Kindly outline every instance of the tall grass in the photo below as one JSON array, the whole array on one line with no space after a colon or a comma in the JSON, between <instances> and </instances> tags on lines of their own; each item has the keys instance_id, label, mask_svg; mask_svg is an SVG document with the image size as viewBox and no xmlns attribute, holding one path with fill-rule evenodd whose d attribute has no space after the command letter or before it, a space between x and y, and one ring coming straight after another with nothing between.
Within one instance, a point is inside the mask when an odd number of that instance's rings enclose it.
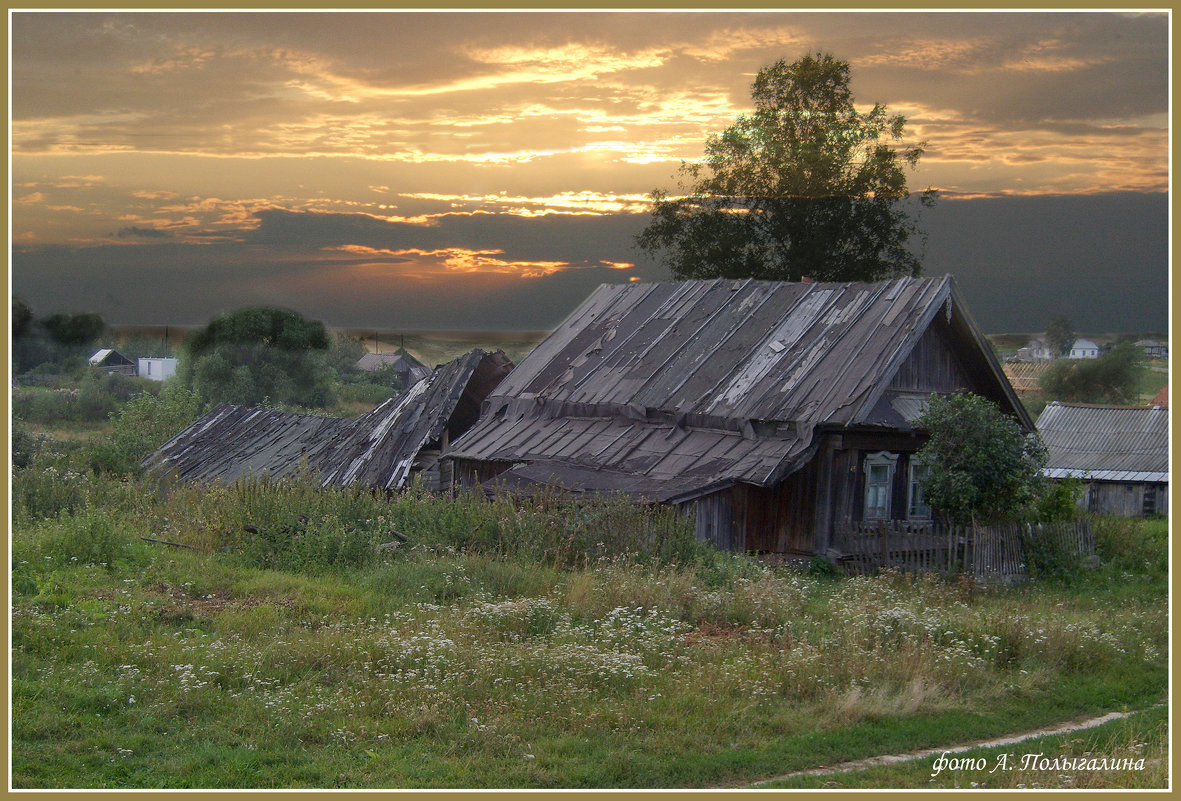
<instances>
[{"instance_id":1,"label":"tall grass","mask_svg":"<svg viewBox=\"0 0 1181 801\"><path fill-rule=\"evenodd\" d=\"M565 502L555 495L520 501L430 495L417 486L392 497L359 490L321 490L306 478L196 486L56 473L36 464L17 473L13 541L13 782L20 787L513 787L713 786L848 758L1000 733L1092 711L1155 700L1166 687L1167 624L1158 572L1165 538L1160 525L1112 522L1097 530L1105 563L1085 580L1135 575L1117 604L1105 604L1094 583L1002 588L896 573L838 580L709 549L695 542L690 522L671 512L609 500Z\"/></svg>"}]
</instances>

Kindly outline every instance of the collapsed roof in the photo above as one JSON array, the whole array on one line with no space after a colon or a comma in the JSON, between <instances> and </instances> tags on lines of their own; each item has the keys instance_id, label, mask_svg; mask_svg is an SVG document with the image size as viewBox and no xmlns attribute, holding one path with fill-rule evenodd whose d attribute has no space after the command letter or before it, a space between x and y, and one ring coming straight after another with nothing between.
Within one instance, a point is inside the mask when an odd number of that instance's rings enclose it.
<instances>
[{"instance_id":1,"label":"collapsed roof","mask_svg":"<svg viewBox=\"0 0 1181 801\"><path fill-rule=\"evenodd\" d=\"M834 284L723 280L601 286L544 341L489 395L481 421L450 448L445 457L507 465L496 480L520 486L549 483L576 490L625 492L662 501L679 502L740 482L766 486L777 484L811 457L816 429L860 426L908 429L931 391L896 380L936 322L956 344L948 372L981 387L1030 431L1033 426L964 306L951 277Z\"/></svg>"},{"instance_id":2,"label":"collapsed roof","mask_svg":"<svg viewBox=\"0 0 1181 801\"><path fill-rule=\"evenodd\" d=\"M357 419L342 419L221 404L159 448L142 463L149 471L172 475L183 481L219 481L230 483L241 478L264 476L282 479L306 468L316 474L323 486L357 485L392 490L406 486L424 449L437 450L476 422L481 402L513 367L503 352L488 353L476 350L437 368L407 390Z\"/></svg>"}]
</instances>

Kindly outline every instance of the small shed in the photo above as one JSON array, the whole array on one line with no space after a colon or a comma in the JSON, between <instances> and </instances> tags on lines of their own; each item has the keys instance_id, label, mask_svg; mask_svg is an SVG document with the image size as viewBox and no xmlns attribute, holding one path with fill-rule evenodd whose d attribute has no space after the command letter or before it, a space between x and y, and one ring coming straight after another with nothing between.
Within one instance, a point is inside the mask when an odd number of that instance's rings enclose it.
<instances>
[{"instance_id":1,"label":"small shed","mask_svg":"<svg viewBox=\"0 0 1181 801\"><path fill-rule=\"evenodd\" d=\"M140 377L156 381L164 381L176 374L178 360L174 357L139 357L138 362L138 373Z\"/></svg>"},{"instance_id":2,"label":"small shed","mask_svg":"<svg viewBox=\"0 0 1181 801\"><path fill-rule=\"evenodd\" d=\"M96 351L88 360L89 366L108 373L118 373L131 376L137 375L137 364L114 349L106 348Z\"/></svg>"},{"instance_id":3,"label":"small shed","mask_svg":"<svg viewBox=\"0 0 1181 801\"><path fill-rule=\"evenodd\" d=\"M355 364L356 368L364 371L371 372L388 369L396 375L403 387L410 387L418 381L430 374L431 370L406 351L400 350L395 352L382 354L368 353L361 357Z\"/></svg>"},{"instance_id":4,"label":"small shed","mask_svg":"<svg viewBox=\"0 0 1181 801\"><path fill-rule=\"evenodd\" d=\"M1070 349L1069 354L1069 358L1074 359L1091 359L1098 358L1100 353L1100 348L1096 343L1090 340L1081 338L1075 340Z\"/></svg>"},{"instance_id":5,"label":"small shed","mask_svg":"<svg viewBox=\"0 0 1181 801\"><path fill-rule=\"evenodd\" d=\"M1088 488L1080 502L1088 511L1134 517L1167 512L1169 472L1169 411L1160 407L1122 407L1050 402L1037 419L1037 428L1050 454L1044 474L1051 479L1062 479L1070 476L1082 479Z\"/></svg>"}]
</instances>

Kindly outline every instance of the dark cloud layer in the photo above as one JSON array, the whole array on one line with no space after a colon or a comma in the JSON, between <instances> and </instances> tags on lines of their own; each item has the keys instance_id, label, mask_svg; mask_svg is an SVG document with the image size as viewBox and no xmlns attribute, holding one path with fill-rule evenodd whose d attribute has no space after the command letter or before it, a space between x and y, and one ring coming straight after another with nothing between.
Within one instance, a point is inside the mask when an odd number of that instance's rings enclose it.
<instances>
[{"instance_id":1,"label":"dark cloud layer","mask_svg":"<svg viewBox=\"0 0 1181 801\"><path fill-rule=\"evenodd\" d=\"M641 259L630 239L647 221L642 215L516 220L504 228L486 220L462 218L431 231L350 216L275 213L266 214L253 242L198 246L163 243L149 247L123 247L16 249L13 288L41 314L56 310L97 310L112 322L128 324L198 324L221 310L258 303L286 305L340 327L533 330L553 327L599 283L628 281L633 275L648 280L668 280L662 269ZM922 224L927 231L926 274L954 274L976 319L987 332L1041 331L1052 316L1067 314L1081 331L1159 331L1167 327L1167 200L1165 195L1122 195L946 201L923 213ZM347 270L312 257L324 248L365 238L370 247L424 246L423 232L434 246L461 246L464 242L497 243L514 259L548 257L592 264L603 260L634 261L637 268L627 272L593 265L538 278L470 274L445 282L400 276L395 259L387 272L353 280L333 278L333 270Z\"/></svg>"}]
</instances>

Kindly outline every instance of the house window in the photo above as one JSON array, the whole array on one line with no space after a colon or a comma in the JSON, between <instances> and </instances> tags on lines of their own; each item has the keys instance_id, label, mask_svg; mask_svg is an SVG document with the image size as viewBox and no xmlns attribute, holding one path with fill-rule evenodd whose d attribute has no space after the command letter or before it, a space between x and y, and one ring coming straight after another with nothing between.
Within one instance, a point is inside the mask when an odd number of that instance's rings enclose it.
<instances>
[{"instance_id":1,"label":"house window","mask_svg":"<svg viewBox=\"0 0 1181 801\"><path fill-rule=\"evenodd\" d=\"M865 473L865 492L864 519L869 520L891 518L891 498L894 474L898 455L885 452L877 452L866 456L864 465Z\"/></svg>"},{"instance_id":2,"label":"house window","mask_svg":"<svg viewBox=\"0 0 1181 801\"><path fill-rule=\"evenodd\" d=\"M918 520L929 520L932 516L930 508L927 504L923 490L922 483L930 473L930 465L911 459L909 469L908 518Z\"/></svg>"}]
</instances>

